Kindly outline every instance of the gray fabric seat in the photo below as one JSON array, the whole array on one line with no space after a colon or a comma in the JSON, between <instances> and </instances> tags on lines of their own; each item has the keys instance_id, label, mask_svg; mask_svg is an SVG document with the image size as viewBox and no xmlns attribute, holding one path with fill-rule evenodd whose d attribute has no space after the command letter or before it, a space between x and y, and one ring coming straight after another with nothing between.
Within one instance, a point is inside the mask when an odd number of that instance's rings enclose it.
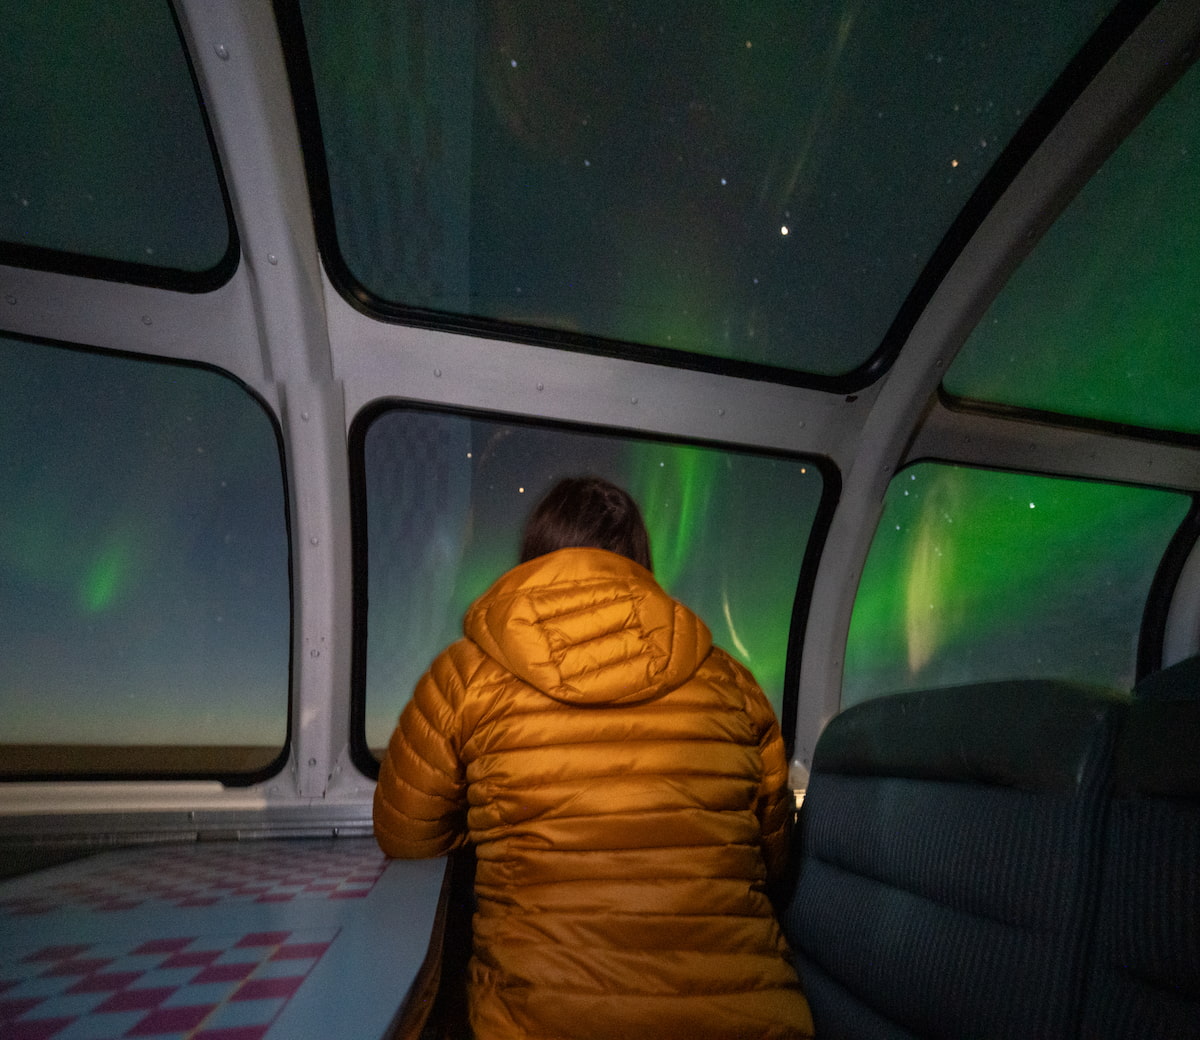
<instances>
[{"instance_id":1,"label":"gray fabric seat","mask_svg":"<svg viewBox=\"0 0 1200 1040\"><path fill-rule=\"evenodd\" d=\"M1200 1037L1200 673L1193 659L1151 677L1137 689L1116 749L1110 818L1105 840L1095 947L1085 1006L1083 1037L1170 1040Z\"/></svg>"},{"instance_id":2,"label":"gray fabric seat","mask_svg":"<svg viewBox=\"0 0 1200 1040\"><path fill-rule=\"evenodd\" d=\"M988 684L891 696L858 705L833 719L820 739L796 835L797 878L782 920L802 972L820 1038L865 1040L1064 1037L1077 1035L1089 962L1087 946L1093 925L1112 750L1126 700L1116 693L1051 681Z\"/></svg>"}]
</instances>

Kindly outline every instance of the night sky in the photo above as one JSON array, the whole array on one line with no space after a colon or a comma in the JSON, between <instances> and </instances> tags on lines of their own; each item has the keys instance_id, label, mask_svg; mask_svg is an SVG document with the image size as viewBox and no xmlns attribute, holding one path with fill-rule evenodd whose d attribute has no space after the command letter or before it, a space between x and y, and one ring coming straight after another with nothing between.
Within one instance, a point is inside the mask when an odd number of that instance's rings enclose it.
<instances>
[{"instance_id":1,"label":"night sky","mask_svg":"<svg viewBox=\"0 0 1200 1040\"><path fill-rule=\"evenodd\" d=\"M655 574L662 586L697 612L712 629L714 640L749 666L777 709L780 705L792 608L803 555L825 482L811 462L471 418L410 409L382 413L370 427L365 443L369 595L366 704L368 744L383 746L416 681L443 647L460 636L463 611L501 574L516 564L521 527L540 496L560 477L590 473L610 478L630 491L642 507L650 535Z\"/></svg>"},{"instance_id":2,"label":"night sky","mask_svg":"<svg viewBox=\"0 0 1200 1040\"><path fill-rule=\"evenodd\" d=\"M261 406L233 380L201 368L74 351L0 337L0 502L0 715L4 742L35 743L283 745L287 722L290 615L286 519L276 431Z\"/></svg>"},{"instance_id":3,"label":"night sky","mask_svg":"<svg viewBox=\"0 0 1200 1040\"><path fill-rule=\"evenodd\" d=\"M303 1L340 247L351 273L372 293L402 303L829 373L850 371L873 353L939 240L1005 144L1110 6L1097 0L921 3L647 2L606 5L577 2L412 3Z\"/></svg>"},{"instance_id":4,"label":"night sky","mask_svg":"<svg viewBox=\"0 0 1200 1040\"><path fill-rule=\"evenodd\" d=\"M831 374L851 370L871 355L945 230L1064 63L1102 20L1107 2L840 2L561 4L302 0L326 145L338 242L346 265L367 289L390 301ZM290 607L284 494L275 432L265 410L233 380L200 368L92 354L0 337L0 708L5 742L283 744L287 722ZM464 607L514 561L519 527L536 497L560 475L595 471L625 485L645 507L660 581L705 618L719 643L747 662L778 706L796 578L824 483L813 463L411 411L382 413L366 436L370 603L367 672L368 743L379 746L428 660L455 636ZM1028 672L1029 662L1052 660L1073 677L1122 684L1131 678L1132 642L1153 567L1189 502L1166 493L924 465L897 475L862 584L847 654L847 695ZM1193 70L1053 229L1000 297L949 376L948 389L966 396L1199 432L1200 242L1200 73ZM155 3L140 37L79 21L95 6L59 0L24 6L0 44L0 62L25 74L6 96L45 99L46 109L2 106L7 145L0 157L0 239L189 270L211 267L228 243L222 199L185 67L135 83L125 72L171 62L131 62L121 47L174 49L174 27Z\"/></svg>"},{"instance_id":5,"label":"night sky","mask_svg":"<svg viewBox=\"0 0 1200 1040\"><path fill-rule=\"evenodd\" d=\"M1088 183L1014 275L972 335L947 375L947 389L967 397L1150 427L1200 433L1200 67L1192 67Z\"/></svg>"},{"instance_id":6,"label":"night sky","mask_svg":"<svg viewBox=\"0 0 1200 1040\"><path fill-rule=\"evenodd\" d=\"M0 241L98 258L196 272L211 269L223 259L231 237L215 160L203 120L201 107L168 4L158 0L121 0L121 4L98 4L88 0L42 0L4 5L4 31L0 36L0 67L5 71L0 113Z\"/></svg>"},{"instance_id":7,"label":"night sky","mask_svg":"<svg viewBox=\"0 0 1200 1040\"><path fill-rule=\"evenodd\" d=\"M843 695L845 705L882 693L967 682L1035 676L1071 679L1128 690L1133 685L1138 637L1146 596L1161 556L1191 503L1188 496L1155 490L925 463L901 470L888 489L884 510L858 591L847 648Z\"/></svg>"}]
</instances>

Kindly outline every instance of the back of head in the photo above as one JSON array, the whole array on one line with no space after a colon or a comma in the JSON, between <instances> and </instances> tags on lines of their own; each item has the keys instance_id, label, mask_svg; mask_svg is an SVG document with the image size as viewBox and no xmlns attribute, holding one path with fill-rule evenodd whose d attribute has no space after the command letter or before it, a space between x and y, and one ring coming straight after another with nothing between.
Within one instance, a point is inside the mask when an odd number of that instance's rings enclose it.
<instances>
[{"instance_id":1,"label":"back of head","mask_svg":"<svg viewBox=\"0 0 1200 1040\"><path fill-rule=\"evenodd\" d=\"M564 479L550 489L534 509L526 524L521 544L520 557L521 562L567 547L589 547L603 549L626 556L648 569L652 569L648 535L638 505L628 493L610 482L598 477L574 477Z\"/></svg>"}]
</instances>

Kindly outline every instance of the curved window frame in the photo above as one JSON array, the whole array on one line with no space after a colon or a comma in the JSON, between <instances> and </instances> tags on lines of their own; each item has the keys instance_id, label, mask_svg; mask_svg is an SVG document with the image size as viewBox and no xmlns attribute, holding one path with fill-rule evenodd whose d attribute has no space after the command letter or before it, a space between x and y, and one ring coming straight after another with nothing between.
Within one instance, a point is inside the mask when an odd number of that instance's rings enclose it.
<instances>
[{"instance_id":1,"label":"curved window frame","mask_svg":"<svg viewBox=\"0 0 1200 1040\"><path fill-rule=\"evenodd\" d=\"M788 759L794 750L801 651L819 562L841 492L841 474L832 461L822 457L739 446L706 440L669 438L642 430L599 427L463 407L442 406L400 398L383 398L366 405L354 418L349 432L354 592L350 735L350 758L361 773L372 780L377 778L380 764L366 736L367 711L368 573L366 438L372 423L382 414L399 410L538 429L663 444L792 461L814 467L823 483L799 567L788 632L779 718Z\"/></svg>"},{"instance_id":2,"label":"curved window frame","mask_svg":"<svg viewBox=\"0 0 1200 1040\"><path fill-rule=\"evenodd\" d=\"M1112 58L1155 5L1155 0L1120 0L1064 68L1013 135L935 247L878 345L859 366L842 374L826 375L780 366L488 318L443 312L383 299L361 284L344 260L336 232L333 201L319 115L317 94L298 0L272 0L285 56L301 140L318 244L327 274L336 291L352 306L368 316L390 323L453 332L488 339L511 341L844 394L855 393L875 383L890 370L919 317L950 268L1003 192L1099 71Z\"/></svg>"},{"instance_id":3,"label":"curved window frame","mask_svg":"<svg viewBox=\"0 0 1200 1040\"><path fill-rule=\"evenodd\" d=\"M0 264L15 267L112 282L120 282L160 289L197 294L212 292L225 284L232 278L240 263L241 245L229 190L199 79L174 5L165 0L195 96L196 113L201 121L224 211L227 242L224 254L210 269L196 271L96 256L4 240L0 240Z\"/></svg>"},{"instance_id":4,"label":"curved window frame","mask_svg":"<svg viewBox=\"0 0 1200 1040\"><path fill-rule=\"evenodd\" d=\"M1050 401L1043 398L1044 405L1013 403L999 399L973 395L980 387L963 387L961 392L952 391L946 384L955 382L955 364L975 365L978 374L1005 376L1006 372L998 366L985 370L978 359L990 357L985 350L971 357L974 340L996 310L1016 288L1014 311L1023 317L1017 342L1028 342L1041 334L1041 342L1062 341L1062 335L1048 334L1036 318L1030 320L1027 316L1031 310L1036 316L1038 301L1025 298L1021 286L1028 284L1045 285L1045 261L1040 268L1034 263L1045 243L1044 237L1036 243L1017 269L993 295L975 327L965 336L958 355L948 367L938 391L941 402L948 409L962 413L1022 420L1167 444L1194 447L1200 445L1200 427L1190 430L1168 425L1156 426L1151 424L1155 417L1144 413L1141 417L1127 413L1128 419L1107 419L1068 410L1058 410L1060 404L1070 406L1071 400ZM1157 95L1137 120L1119 140L1113 142L1111 150L1093 174L1064 205L1046 235L1052 235L1064 227L1072 229L1074 240L1081 240L1079 217L1091 215L1095 224L1109 210L1093 200L1077 213L1074 208L1091 186L1104 178L1106 169L1139 134L1155 113L1155 109L1190 77L1194 99L1196 86L1200 81L1200 59L1192 54L1191 60L1165 69L1157 86ZM1107 300L1113 294L1113 286L1101 283L1078 285L1067 283L1058 286L1056 300L1067 299ZM1084 383L1084 387L1092 399L1111 404L1113 399L1127 400L1138 399L1138 394L1127 385L1105 395L1100 385ZM1108 175L1119 183L1132 177L1134 171L1125 162ZM1151 282L1157 300L1168 297L1175 282ZM1091 348L1091 341L1085 336L1069 341L1075 349L1069 353L1079 356ZM1067 262L1051 250L1049 268L1054 271L1063 268ZM993 358L1012 344L999 341L987 344ZM1086 263L1096 251L1096 244L1088 239L1093 252L1071 258ZM1127 365L1134 364L1133 352L1116 355ZM1118 414L1122 409L1105 409L1102 404L1097 413ZM1187 350L1187 343L1172 343L1177 352ZM1114 255L1113 251L1100 248L1098 256ZM1020 276L1034 271L1028 282L1021 282ZM1019 362L1019 353L1009 361ZM1150 140L1159 143L1151 134Z\"/></svg>"},{"instance_id":5,"label":"curved window frame","mask_svg":"<svg viewBox=\"0 0 1200 1040\"><path fill-rule=\"evenodd\" d=\"M210 763L214 755L212 745L83 745L75 743L0 746L0 784L39 782L215 781L229 788L251 787L281 773L292 753L294 684L295 596L291 499L283 433L278 417L259 393L232 373L214 364L111 349L0 330L2 334L35 347L41 345L78 354L125 360L165 369L185 369L207 373L232 384L250 399L270 425L279 471L283 532L285 539L287 597L286 696L281 710L285 712L282 743L277 753L265 763L253 748L231 748L226 757L236 760L239 756L254 760L246 769L229 762ZM26 761L13 769L20 755Z\"/></svg>"}]
</instances>

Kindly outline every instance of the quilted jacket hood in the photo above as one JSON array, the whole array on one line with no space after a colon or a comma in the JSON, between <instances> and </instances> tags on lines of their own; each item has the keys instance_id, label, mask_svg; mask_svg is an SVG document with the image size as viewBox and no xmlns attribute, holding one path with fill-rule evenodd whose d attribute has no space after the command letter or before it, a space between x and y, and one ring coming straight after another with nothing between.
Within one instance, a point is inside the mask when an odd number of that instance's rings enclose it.
<instances>
[{"instance_id":1,"label":"quilted jacket hood","mask_svg":"<svg viewBox=\"0 0 1200 1040\"><path fill-rule=\"evenodd\" d=\"M522 680L556 700L576 704L629 704L647 700L683 684L692 676L711 650L711 632L694 613L667 595L646 569L625 557L599 549L567 548L536 558L509 571L470 608L464 620L464 633L494 660Z\"/></svg>"}]
</instances>

